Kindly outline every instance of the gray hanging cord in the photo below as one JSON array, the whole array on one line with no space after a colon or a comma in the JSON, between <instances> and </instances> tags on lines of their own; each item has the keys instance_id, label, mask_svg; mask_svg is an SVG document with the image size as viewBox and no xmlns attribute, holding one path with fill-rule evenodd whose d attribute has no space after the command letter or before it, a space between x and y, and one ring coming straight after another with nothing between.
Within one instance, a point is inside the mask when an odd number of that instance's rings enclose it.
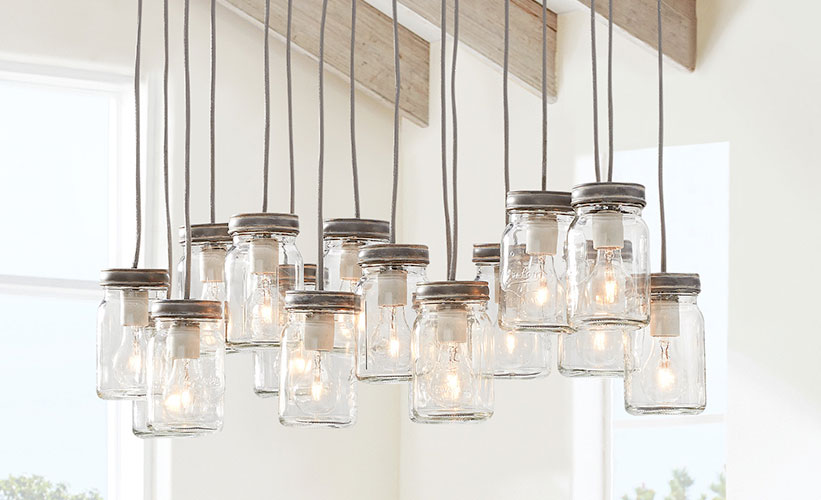
<instances>
[{"instance_id":1,"label":"gray hanging cord","mask_svg":"<svg viewBox=\"0 0 821 500\"><path fill-rule=\"evenodd\" d=\"M355 218L361 218L359 190L359 181L356 144L355 109L355 59L356 37L356 22L357 0L352 0L351 27L350 60L350 66L349 70L350 76L350 138L351 146L352 174Z\"/></svg>"},{"instance_id":2,"label":"gray hanging cord","mask_svg":"<svg viewBox=\"0 0 821 500\"><path fill-rule=\"evenodd\" d=\"M185 109L184 177L185 186L184 199L185 247L185 266L184 299L190 299L191 277L191 231L190 208L190 87L189 35L189 8L190 0L184 0L184 34L183 38L184 52L184 85Z\"/></svg>"},{"instance_id":3,"label":"gray hanging cord","mask_svg":"<svg viewBox=\"0 0 821 500\"><path fill-rule=\"evenodd\" d=\"M163 74L163 176L167 249L167 262L169 277L169 286L166 293L166 298L171 298L171 286L173 279L173 247L169 185L169 157L168 153L169 149L168 144L169 133L168 120L168 93L169 71L169 47L168 24L168 0L164 0L163 5L163 34L164 51Z\"/></svg>"},{"instance_id":4,"label":"gray hanging cord","mask_svg":"<svg viewBox=\"0 0 821 500\"><path fill-rule=\"evenodd\" d=\"M510 190L509 157L509 106L508 85L509 63L509 22L510 0L505 0L504 27L504 47L503 70L503 103L504 149L504 181L505 197Z\"/></svg>"},{"instance_id":5,"label":"gray hanging cord","mask_svg":"<svg viewBox=\"0 0 821 500\"><path fill-rule=\"evenodd\" d=\"M607 71L608 115L608 131L609 135L608 146L608 182L612 182L613 178L614 148L614 132L613 96L612 73L613 47L613 0L609 0L608 13L608 64Z\"/></svg>"},{"instance_id":6,"label":"gray hanging cord","mask_svg":"<svg viewBox=\"0 0 821 500\"><path fill-rule=\"evenodd\" d=\"M290 185L290 213L295 214L295 167L294 154L293 119L292 77L291 58L292 30L292 20L293 0L288 0L287 11L286 50L286 77L288 116L289 163Z\"/></svg>"},{"instance_id":7,"label":"gray hanging cord","mask_svg":"<svg viewBox=\"0 0 821 500\"><path fill-rule=\"evenodd\" d=\"M458 155L458 138L457 115L456 84L456 70L459 41L459 0L454 0L453 43L453 48L451 68L451 109L453 129L452 134L452 159L453 223L452 250L451 265L448 274L448 280L455 280L458 258L458 177L457 173Z\"/></svg>"},{"instance_id":8,"label":"gray hanging cord","mask_svg":"<svg viewBox=\"0 0 821 500\"><path fill-rule=\"evenodd\" d=\"M395 243L396 239L396 222L398 195L399 159L399 141L401 78L399 44L398 23L397 0L392 0L392 6L394 49L395 89L394 103L393 154L392 193L390 231L390 239L391 243Z\"/></svg>"},{"instance_id":9,"label":"gray hanging cord","mask_svg":"<svg viewBox=\"0 0 821 500\"><path fill-rule=\"evenodd\" d=\"M134 84L135 120L135 173L136 233L135 252L132 267L136 269L139 265L139 261L141 244L142 220L141 207L141 181L140 168L141 159L140 151L141 149L140 138L140 69L142 16L143 4L142 0L138 0L137 5L137 26L135 60Z\"/></svg>"},{"instance_id":10,"label":"gray hanging cord","mask_svg":"<svg viewBox=\"0 0 821 500\"><path fill-rule=\"evenodd\" d=\"M317 279L317 290L324 290L324 280L322 277L324 267L323 228L323 200L324 178L324 136L325 132L324 113L324 56L325 30L328 0L323 0L320 27L319 50L319 146L318 173L318 195L317 199L318 209L317 225L318 261L317 267L319 275Z\"/></svg>"},{"instance_id":11,"label":"gray hanging cord","mask_svg":"<svg viewBox=\"0 0 821 500\"><path fill-rule=\"evenodd\" d=\"M270 86L269 63L269 26L270 0L265 0L264 18L264 135L263 166L263 195L262 212L267 212L268 206L268 176L269 154L270 116Z\"/></svg>"},{"instance_id":12,"label":"gray hanging cord","mask_svg":"<svg viewBox=\"0 0 821 500\"><path fill-rule=\"evenodd\" d=\"M599 143L598 108L597 62L596 43L595 16L595 0L591 0L590 15L591 50L592 70L593 106L593 131L594 153L594 165L596 182L601 182L600 158Z\"/></svg>"},{"instance_id":13,"label":"gray hanging cord","mask_svg":"<svg viewBox=\"0 0 821 500\"><path fill-rule=\"evenodd\" d=\"M441 151L442 173L442 188L446 243L446 273L451 269L452 255L452 237L448 195L447 170L447 113L446 108L447 104L446 85L446 44L447 36L446 32L447 10L447 0L441 0L441 41L440 64L440 106L441 128Z\"/></svg>"},{"instance_id":14,"label":"gray hanging cord","mask_svg":"<svg viewBox=\"0 0 821 500\"><path fill-rule=\"evenodd\" d=\"M211 34L210 46L211 68L210 97L210 221L212 224L216 222L215 201L216 182L215 171L215 107L216 85L216 0L211 0L211 9L210 13L211 17Z\"/></svg>"},{"instance_id":15,"label":"gray hanging cord","mask_svg":"<svg viewBox=\"0 0 821 500\"><path fill-rule=\"evenodd\" d=\"M659 144L658 149L658 172L661 242L661 272L667 272L667 244L666 221L664 200L663 177L663 159L664 137L663 82L663 62L662 39L662 16L661 12L662 2L657 0L658 45L657 49L658 57L658 77L659 121L658 140Z\"/></svg>"},{"instance_id":16,"label":"gray hanging cord","mask_svg":"<svg viewBox=\"0 0 821 500\"><path fill-rule=\"evenodd\" d=\"M547 131L548 110L547 99L547 6L546 8L547 0L542 0L542 76L541 86L542 96L542 158L541 187L542 191L547 191L547 148L548 144Z\"/></svg>"}]
</instances>

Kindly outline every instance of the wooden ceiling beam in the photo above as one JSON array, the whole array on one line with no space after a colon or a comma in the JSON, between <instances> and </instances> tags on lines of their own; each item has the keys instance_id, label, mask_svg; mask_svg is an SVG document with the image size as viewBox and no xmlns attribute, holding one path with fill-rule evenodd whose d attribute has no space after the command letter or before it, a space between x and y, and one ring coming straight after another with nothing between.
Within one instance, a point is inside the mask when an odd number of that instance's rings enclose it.
<instances>
[{"instance_id":1,"label":"wooden ceiling beam","mask_svg":"<svg viewBox=\"0 0 821 500\"><path fill-rule=\"evenodd\" d=\"M392 105L394 101L393 34L391 18L365 2L359 1L357 11L357 22L356 83L368 93ZM428 42L401 25L399 31L402 76L401 87L400 108L404 115L421 125L427 125L429 116L429 86L430 48ZM327 66L345 77L349 77L351 0L329 0L325 36L325 61ZM294 0L293 5L292 30L293 44L312 56L318 59L320 20L322 0ZM262 25L264 18L264 0L220 0L223 4L236 9ZM271 0L269 25L272 30L285 37L287 25L287 0Z\"/></svg>"},{"instance_id":2,"label":"wooden ceiling beam","mask_svg":"<svg viewBox=\"0 0 821 500\"><path fill-rule=\"evenodd\" d=\"M511 74L536 93L541 92L542 26L541 22L542 6L537 0L511 0L510 11L510 48L509 69ZM504 41L504 2L500 0L470 0L460 2L460 42L470 47L496 65L501 67L503 63ZM547 91L550 101L556 101L557 89L555 70L556 52L557 15L548 9L547 22L548 49L547 72ZM399 0L399 2L435 26L440 27L441 11L441 0ZM448 0L448 33L452 34L453 26L453 0Z\"/></svg>"},{"instance_id":3,"label":"wooden ceiling beam","mask_svg":"<svg viewBox=\"0 0 821 500\"><path fill-rule=\"evenodd\" d=\"M690 71L695 70L697 51L697 33L696 0L662 0L663 44L663 53L670 59ZM613 23L637 39L649 45L654 51L657 46L657 0L619 0L613 2ZM596 1L596 12L607 20L608 14L608 2L604 0ZM589 8L591 4L590 0L578 0Z\"/></svg>"}]
</instances>

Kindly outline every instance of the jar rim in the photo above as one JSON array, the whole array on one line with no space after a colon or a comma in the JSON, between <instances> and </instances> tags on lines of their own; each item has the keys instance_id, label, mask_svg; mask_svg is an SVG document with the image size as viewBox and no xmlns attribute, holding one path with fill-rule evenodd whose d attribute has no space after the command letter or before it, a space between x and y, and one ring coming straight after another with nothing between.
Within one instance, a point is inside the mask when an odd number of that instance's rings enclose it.
<instances>
[{"instance_id":1,"label":"jar rim","mask_svg":"<svg viewBox=\"0 0 821 500\"><path fill-rule=\"evenodd\" d=\"M642 184L632 183L597 182L581 184L574 187L571 193L571 203L574 208L585 205L598 204L605 204L609 203L636 206L642 208L646 205L646 199L645 188Z\"/></svg>"},{"instance_id":2,"label":"jar rim","mask_svg":"<svg viewBox=\"0 0 821 500\"><path fill-rule=\"evenodd\" d=\"M218 301L196 300L186 299L178 300L174 300L162 300L154 302L151 307L151 316L158 319L180 319L203 320L215 320L222 319L223 313L223 303Z\"/></svg>"},{"instance_id":3,"label":"jar rim","mask_svg":"<svg viewBox=\"0 0 821 500\"><path fill-rule=\"evenodd\" d=\"M650 275L650 294L699 294L701 290L700 276L696 273L654 273Z\"/></svg>"},{"instance_id":4,"label":"jar rim","mask_svg":"<svg viewBox=\"0 0 821 500\"><path fill-rule=\"evenodd\" d=\"M285 303L286 301L285 309L291 312L304 312L319 311L333 313L349 313L358 312L361 308L360 297L352 292L344 292L321 290L317 290L313 291L309 290L290 290L286 292Z\"/></svg>"},{"instance_id":5,"label":"jar rim","mask_svg":"<svg viewBox=\"0 0 821 500\"><path fill-rule=\"evenodd\" d=\"M191 238L192 244L201 243L230 243L232 239L229 229L229 223L206 223L191 225ZM178 234L180 243L185 244L186 239L185 226L180 226Z\"/></svg>"},{"instance_id":6,"label":"jar rim","mask_svg":"<svg viewBox=\"0 0 821 500\"><path fill-rule=\"evenodd\" d=\"M509 191L506 196L506 211L512 211L549 210L551 211L572 212L571 199L571 193L562 191L542 191L521 190L517 191Z\"/></svg>"},{"instance_id":7,"label":"jar rim","mask_svg":"<svg viewBox=\"0 0 821 500\"><path fill-rule=\"evenodd\" d=\"M147 287L168 287L170 280L168 271L166 269L118 268L112 268L101 271L100 286L107 287L128 287L132 288Z\"/></svg>"},{"instance_id":8,"label":"jar rim","mask_svg":"<svg viewBox=\"0 0 821 500\"><path fill-rule=\"evenodd\" d=\"M489 286L487 282L483 281L439 281L437 282L430 282L420 283L413 294L414 302L424 303L443 302L480 301L485 301L489 300Z\"/></svg>"},{"instance_id":9,"label":"jar rim","mask_svg":"<svg viewBox=\"0 0 821 500\"><path fill-rule=\"evenodd\" d=\"M486 243L482 244L474 244L473 247L472 262L477 264L482 263L492 264L496 263L500 263L501 255L501 245L498 243Z\"/></svg>"},{"instance_id":10,"label":"jar rim","mask_svg":"<svg viewBox=\"0 0 821 500\"><path fill-rule=\"evenodd\" d=\"M365 239L390 240L390 224L388 221L373 219L341 218L334 218L332 219L325 219L323 223L323 238L348 238Z\"/></svg>"},{"instance_id":11,"label":"jar rim","mask_svg":"<svg viewBox=\"0 0 821 500\"><path fill-rule=\"evenodd\" d=\"M364 246L359 252L358 257L360 266L397 265L401 264L426 266L430 263L429 254L429 250L426 245L404 244L397 244L389 243L387 244L373 244Z\"/></svg>"},{"instance_id":12,"label":"jar rim","mask_svg":"<svg viewBox=\"0 0 821 500\"><path fill-rule=\"evenodd\" d=\"M273 233L287 235L295 235L299 234L299 221L298 216L294 214L272 213L245 213L232 216L229 221L229 233L233 235L239 233L246 233L250 234L261 233Z\"/></svg>"}]
</instances>

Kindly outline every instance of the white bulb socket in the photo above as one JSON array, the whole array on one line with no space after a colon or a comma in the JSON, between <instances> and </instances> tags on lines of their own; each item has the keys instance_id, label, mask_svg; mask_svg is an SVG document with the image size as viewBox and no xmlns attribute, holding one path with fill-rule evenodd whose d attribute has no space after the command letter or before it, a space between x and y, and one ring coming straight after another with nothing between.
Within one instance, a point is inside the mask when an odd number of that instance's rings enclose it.
<instances>
[{"instance_id":1,"label":"white bulb socket","mask_svg":"<svg viewBox=\"0 0 821 500\"><path fill-rule=\"evenodd\" d=\"M149 308L148 291L144 290L123 290L121 297L121 317L123 326L134 327L143 327L149 325Z\"/></svg>"},{"instance_id":2,"label":"white bulb socket","mask_svg":"<svg viewBox=\"0 0 821 500\"><path fill-rule=\"evenodd\" d=\"M665 338L678 337L680 334L680 317L679 304L676 302L662 301L651 301L650 328L650 333L652 337L658 337Z\"/></svg>"},{"instance_id":3,"label":"white bulb socket","mask_svg":"<svg viewBox=\"0 0 821 500\"><path fill-rule=\"evenodd\" d=\"M362 271L358 261L359 245L343 244L340 262L340 279L348 281L357 281L360 279Z\"/></svg>"},{"instance_id":4,"label":"white bulb socket","mask_svg":"<svg viewBox=\"0 0 821 500\"><path fill-rule=\"evenodd\" d=\"M603 211L592 214L593 245L596 250L603 249L621 249L624 245L624 234L623 217L621 213L616 211Z\"/></svg>"},{"instance_id":5,"label":"white bulb socket","mask_svg":"<svg viewBox=\"0 0 821 500\"><path fill-rule=\"evenodd\" d=\"M528 222L525 230L526 234L526 246L525 250L528 255L555 255L557 252L557 245L559 232L558 227L558 221L554 218L546 217Z\"/></svg>"},{"instance_id":6,"label":"white bulb socket","mask_svg":"<svg viewBox=\"0 0 821 500\"><path fill-rule=\"evenodd\" d=\"M224 282L224 269L226 250L221 248L204 248L201 253L200 258L200 278L203 283L214 282Z\"/></svg>"},{"instance_id":7,"label":"white bulb socket","mask_svg":"<svg viewBox=\"0 0 821 500\"><path fill-rule=\"evenodd\" d=\"M250 271L255 274L272 274L276 272L278 265L278 260L279 248L278 241L273 239L255 239L250 242L249 255Z\"/></svg>"},{"instance_id":8,"label":"white bulb socket","mask_svg":"<svg viewBox=\"0 0 821 500\"><path fill-rule=\"evenodd\" d=\"M407 272L402 270L387 270L379 273L377 277L377 284L378 304L380 307L387 306L385 307L403 306L407 305Z\"/></svg>"},{"instance_id":9,"label":"white bulb socket","mask_svg":"<svg viewBox=\"0 0 821 500\"><path fill-rule=\"evenodd\" d=\"M168 349L172 359L198 359L200 356L200 329L198 326L186 325L174 325L169 328L167 340Z\"/></svg>"},{"instance_id":10,"label":"white bulb socket","mask_svg":"<svg viewBox=\"0 0 821 500\"><path fill-rule=\"evenodd\" d=\"M327 313L313 313L306 315L303 340L304 350L321 351L332 351L334 343L334 318L333 314Z\"/></svg>"},{"instance_id":11,"label":"white bulb socket","mask_svg":"<svg viewBox=\"0 0 821 500\"><path fill-rule=\"evenodd\" d=\"M436 333L437 340L441 343L467 343L468 329L467 311L462 309L443 309L438 312L438 323Z\"/></svg>"}]
</instances>

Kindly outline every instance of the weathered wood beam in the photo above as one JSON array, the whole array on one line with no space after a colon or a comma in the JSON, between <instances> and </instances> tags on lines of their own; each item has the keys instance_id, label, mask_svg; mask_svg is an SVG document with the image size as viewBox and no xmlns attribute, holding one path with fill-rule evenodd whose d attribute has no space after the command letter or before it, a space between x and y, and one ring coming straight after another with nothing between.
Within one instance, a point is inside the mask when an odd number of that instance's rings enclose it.
<instances>
[{"instance_id":1,"label":"weathered wood beam","mask_svg":"<svg viewBox=\"0 0 821 500\"><path fill-rule=\"evenodd\" d=\"M391 104L394 102L393 34L391 18L365 2L360 0L358 4L357 17L356 82L367 92ZM427 125L429 114L429 42L400 25L399 32L401 65L402 73L400 107L404 115L421 125ZM349 76L351 0L329 0L325 36L325 61L328 66L344 76ZM293 4L292 31L293 43L312 56L318 57L320 22L322 0L295 0ZM269 23L271 29L284 36L287 28L287 0L271 0L270 18ZM264 19L264 0L220 0L225 4L235 7L261 24Z\"/></svg>"},{"instance_id":2,"label":"weathered wood beam","mask_svg":"<svg viewBox=\"0 0 821 500\"><path fill-rule=\"evenodd\" d=\"M510 51L509 66L510 74L537 92L541 90L542 30L541 18L542 12L541 4L535 0L511 0L510 13ZM504 2L500 0L470 0L460 2L460 42L464 43L495 64L501 67L503 61L504 39ZM547 23L548 29L547 92L551 101L555 100L557 93L555 72L557 20L556 14L548 10ZM440 26L441 10L440 0L398 0L403 4L435 26ZM452 6L453 0L449 0L448 24L447 31L452 34Z\"/></svg>"},{"instance_id":3,"label":"weathered wood beam","mask_svg":"<svg viewBox=\"0 0 821 500\"><path fill-rule=\"evenodd\" d=\"M697 54L697 33L696 0L662 0L663 41L663 53L670 59L691 71L695 69ZM655 49L657 45L657 0L619 0L613 2L613 23L634 37ZM606 19L608 15L608 1L602 0L596 2L596 12ZM578 0L589 8L590 0Z\"/></svg>"}]
</instances>

